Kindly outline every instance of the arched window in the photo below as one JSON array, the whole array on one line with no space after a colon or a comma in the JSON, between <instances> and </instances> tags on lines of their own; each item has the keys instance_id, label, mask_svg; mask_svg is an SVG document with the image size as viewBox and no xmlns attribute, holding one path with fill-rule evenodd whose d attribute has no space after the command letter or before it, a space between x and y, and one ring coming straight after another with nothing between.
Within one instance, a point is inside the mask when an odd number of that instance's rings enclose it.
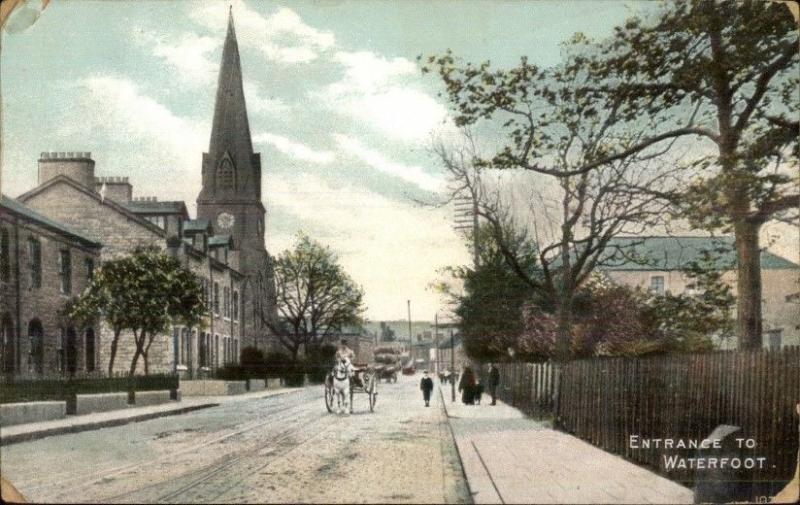
<instances>
[{"instance_id":1,"label":"arched window","mask_svg":"<svg viewBox=\"0 0 800 505\"><path fill-rule=\"evenodd\" d=\"M226 157L221 162L217 170L217 189L234 189L234 170L233 165L230 159Z\"/></svg>"},{"instance_id":2,"label":"arched window","mask_svg":"<svg viewBox=\"0 0 800 505\"><path fill-rule=\"evenodd\" d=\"M58 352L59 356L59 368L62 373L74 375L77 369L77 354L76 333L74 327L62 328L61 329L61 339L60 339Z\"/></svg>"},{"instance_id":3,"label":"arched window","mask_svg":"<svg viewBox=\"0 0 800 505\"><path fill-rule=\"evenodd\" d=\"M5 228L0 228L0 281L5 282L10 282L11 267L10 256L10 240L8 230Z\"/></svg>"},{"instance_id":4,"label":"arched window","mask_svg":"<svg viewBox=\"0 0 800 505\"><path fill-rule=\"evenodd\" d=\"M2 366L2 372L9 374L14 372L15 368L15 346L14 325L10 315L5 313L0 319L0 366Z\"/></svg>"},{"instance_id":5,"label":"arched window","mask_svg":"<svg viewBox=\"0 0 800 505\"><path fill-rule=\"evenodd\" d=\"M34 319L29 322L28 329L28 334L30 341L29 371L39 374L43 373L43 356L44 352L43 341L43 330L41 322L37 319Z\"/></svg>"},{"instance_id":6,"label":"arched window","mask_svg":"<svg viewBox=\"0 0 800 505\"><path fill-rule=\"evenodd\" d=\"M93 372L96 367L96 362L95 349L96 345L95 340L95 334L94 329L90 327L85 330L85 336L86 372Z\"/></svg>"}]
</instances>

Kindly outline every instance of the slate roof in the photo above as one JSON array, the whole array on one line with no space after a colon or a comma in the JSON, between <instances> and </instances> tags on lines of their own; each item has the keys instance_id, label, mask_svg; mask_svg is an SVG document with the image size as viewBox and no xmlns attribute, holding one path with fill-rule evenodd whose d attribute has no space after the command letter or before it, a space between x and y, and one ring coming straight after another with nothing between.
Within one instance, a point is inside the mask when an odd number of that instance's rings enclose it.
<instances>
[{"instance_id":1,"label":"slate roof","mask_svg":"<svg viewBox=\"0 0 800 505\"><path fill-rule=\"evenodd\" d=\"M130 211L139 214L175 214L175 213L187 215L186 204L182 201L147 201L138 200L124 203L123 206Z\"/></svg>"},{"instance_id":2,"label":"slate roof","mask_svg":"<svg viewBox=\"0 0 800 505\"><path fill-rule=\"evenodd\" d=\"M657 236L655 237L617 237L609 243L609 252L601 269L608 271L666 271L683 270L696 261L701 262L704 256L704 251L708 251L715 262L716 267L721 270L735 269L736 257L733 236L716 237L673 237ZM761 269L799 269L800 265L766 250L761 250Z\"/></svg>"},{"instance_id":3,"label":"slate roof","mask_svg":"<svg viewBox=\"0 0 800 505\"><path fill-rule=\"evenodd\" d=\"M206 219L195 219L184 221L183 226L184 232L191 232L206 231L210 226L210 221Z\"/></svg>"},{"instance_id":4,"label":"slate roof","mask_svg":"<svg viewBox=\"0 0 800 505\"><path fill-rule=\"evenodd\" d=\"M0 195L0 207L35 222L40 225L58 233L72 238L88 246L99 248L103 246L101 244L84 235L33 210L21 203L5 195Z\"/></svg>"},{"instance_id":5,"label":"slate roof","mask_svg":"<svg viewBox=\"0 0 800 505\"><path fill-rule=\"evenodd\" d=\"M216 235L209 238L208 243L209 247L219 246L223 245L227 245L230 243L231 239L230 235L224 234L226 235Z\"/></svg>"}]
</instances>

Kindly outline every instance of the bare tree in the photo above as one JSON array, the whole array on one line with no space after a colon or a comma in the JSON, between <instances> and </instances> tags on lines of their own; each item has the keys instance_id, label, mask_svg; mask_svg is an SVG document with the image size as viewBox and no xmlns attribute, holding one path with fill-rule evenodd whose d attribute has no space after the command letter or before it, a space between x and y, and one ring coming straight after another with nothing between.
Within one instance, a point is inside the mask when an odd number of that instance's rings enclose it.
<instances>
[{"instance_id":1,"label":"bare tree","mask_svg":"<svg viewBox=\"0 0 800 505\"><path fill-rule=\"evenodd\" d=\"M575 294L598 267L624 259L630 260L635 243L614 241L619 235L639 235L657 224L670 208L676 170L653 167L655 153L633 155L604 162L587 170L583 169L613 150L624 150L643 141L641 135L622 127L614 109L599 111L594 108L591 96L577 92L580 74L554 71L543 77L542 84L516 96L517 106L506 110L507 114L528 120L537 133L528 140L537 144L537 159L526 166L512 165L505 147L489 163L475 151L475 144L470 133L465 133L465 141L460 150L438 143L433 149L456 183L454 190L480 195L479 215L490 227L494 240L511 268L523 281L553 303L558 323L556 357L564 361L569 354ZM548 182L553 186L552 197L544 197L541 189L533 189L523 224L515 230L509 228L508 223L520 217L508 202L508 188L487 189L485 174L495 168L520 168L537 174L538 182ZM539 269L533 273L519 257L526 253L514 245L521 243L514 235L525 234L535 243Z\"/></svg>"}]
</instances>

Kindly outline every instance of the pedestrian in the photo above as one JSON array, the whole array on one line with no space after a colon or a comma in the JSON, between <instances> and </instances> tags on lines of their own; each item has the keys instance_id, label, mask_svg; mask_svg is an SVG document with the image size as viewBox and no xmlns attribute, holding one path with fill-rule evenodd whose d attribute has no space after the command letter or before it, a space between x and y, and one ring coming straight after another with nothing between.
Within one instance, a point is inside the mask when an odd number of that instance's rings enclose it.
<instances>
[{"instance_id":1,"label":"pedestrian","mask_svg":"<svg viewBox=\"0 0 800 505\"><path fill-rule=\"evenodd\" d=\"M420 388L423 393L423 398L425 403L425 407L429 407L429 403L431 394L433 387L433 383L432 379L428 375L427 370L423 371L423 376L420 383Z\"/></svg>"},{"instance_id":2,"label":"pedestrian","mask_svg":"<svg viewBox=\"0 0 800 505\"><path fill-rule=\"evenodd\" d=\"M466 366L462 373L458 388L459 392L462 392L462 402L466 405L474 405L475 383L475 376L472 370L469 366Z\"/></svg>"},{"instance_id":3,"label":"pedestrian","mask_svg":"<svg viewBox=\"0 0 800 505\"><path fill-rule=\"evenodd\" d=\"M480 405L481 403L481 398L484 391L484 386L482 381L480 378L476 378L475 394L474 398L475 404Z\"/></svg>"},{"instance_id":4,"label":"pedestrian","mask_svg":"<svg viewBox=\"0 0 800 505\"><path fill-rule=\"evenodd\" d=\"M491 405L496 405L497 388L499 384L500 376L499 371L493 362L491 363L489 373L489 389L492 401L491 400Z\"/></svg>"}]
</instances>

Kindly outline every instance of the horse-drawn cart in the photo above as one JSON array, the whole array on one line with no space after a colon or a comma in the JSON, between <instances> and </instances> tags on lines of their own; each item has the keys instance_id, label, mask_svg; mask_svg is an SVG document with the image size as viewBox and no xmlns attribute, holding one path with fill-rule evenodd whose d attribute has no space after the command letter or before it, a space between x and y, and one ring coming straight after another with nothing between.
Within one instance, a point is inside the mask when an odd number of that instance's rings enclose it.
<instances>
[{"instance_id":1,"label":"horse-drawn cart","mask_svg":"<svg viewBox=\"0 0 800 505\"><path fill-rule=\"evenodd\" d=\"M344 378L348 375L341 375L341 371L338 367L333 371L328 373L325 380L325 401L327 410L332 413L334 412L334 403L337 403L340 412L342 411L343 403L342 393L349 396L349 413L353 413L353 402L355 393L365 393L368 397L369 410L373 413L377 397L377 385L379 381L378 376L374 368L361 365L356 367L354 372L349 376L349 386L344 392L341 387L337 387L337 382L342 383ZM346 396L344 402L344 408L348 408ZM349 374L345 370L344 374Z\"/></svg>"}]
</instances>

